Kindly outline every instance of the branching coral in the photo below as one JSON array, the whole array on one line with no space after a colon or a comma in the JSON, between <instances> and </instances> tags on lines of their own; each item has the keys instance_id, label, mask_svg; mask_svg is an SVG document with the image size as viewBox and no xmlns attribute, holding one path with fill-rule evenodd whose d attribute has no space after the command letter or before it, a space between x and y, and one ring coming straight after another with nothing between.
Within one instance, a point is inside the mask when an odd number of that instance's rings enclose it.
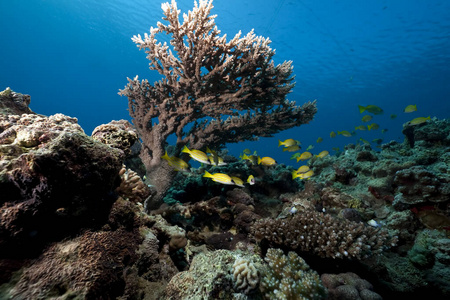
<instances>
[{"instance_id":1,"label":"branching coral","mask_svg":"<svg viewBox=\"0 0 450 300\"><path fill-rule=\"evenodd\" d=\"M310 269L306 262L294 252L289 252L286 257L281 249L269 249L265 258L268 265L261 280L261 287L266 299L278 299L282 300L286 299L326 299L327 292L322 283L318 273Z\"/></svg>"},{"instance_id":2,"label":"branching coral","mask_svg":"<svg viewBox=\"0 0 450 300\"><path fill-rule=\"evenodd\" d=\"M267 239L271 245L285 245L291 249L303 251L309 251L321 257L330 257L335 258L354 257L358 259L364 258L375 253L379 253L385 248L390 247L396 244L397 238L389 236L386 230L367 226L363 223L352 222L348 220L335 218L330 215L312 211L308 211L297 215L289 219L264 219L256 222L253 228L253 233L257 240Z\"/></svg>"},{"instance_id":3,"label":"branching coral","mask_svg":"<svg viewBox=\"0 0 450 300\"><path fill-rule=\"evenodd\" d=\"M134 36L132 39L140 49L144 49L150 62L150 69L157 71L164 77L152 85L146 80L130 79L128 85L119 93L128 97L130 114L144 145L141 153L141 157L148 170L149 176L153 169L159 166L164 152L165 143L169 135L175 134L177 138L176 145L179 151L183 145L189 144L191 148L200 149L207 145L211 148L219 148L227 143L256 139L260 136L269 136L282 130L310 122L317 110L315 102L310 102L302 106L296 106L294 102L286 100L286 96L294 86L292 71L292 63L288 61L276 66L272 60L275 51L269 47L271 40L256 35L252 31L242 38L240 32L228 41L226 35L221 36L215 24L215 15L209 15L213 6L211 0L200 0L199 4L195 3L194 9L183 15L183 22L180 23L176 1L172 2L161 4L168 25L158 22L156 28L152 27L149 34ZM157 41L156 35L164 33L171 36L170 46Z\"/></svg>"}]
</instances>

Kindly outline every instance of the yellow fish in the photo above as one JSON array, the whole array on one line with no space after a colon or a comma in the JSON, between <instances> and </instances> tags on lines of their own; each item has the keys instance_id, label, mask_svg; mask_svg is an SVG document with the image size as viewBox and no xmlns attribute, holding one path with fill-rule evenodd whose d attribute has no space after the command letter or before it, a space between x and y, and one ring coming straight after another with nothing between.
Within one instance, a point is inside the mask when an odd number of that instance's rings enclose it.
<instances>
[{"instance_id":1,"label":"yellow fish","mask_svg":"<svg viewBox=\"0 0 450 300\"><path fill-rule=\"evenodd\" d=\"M362 138L360 138L360 142L361 141L365 144L370 144L370 142Z\"/></svg>"},{"instance_id":2,"label":"yellow fish","mask_svg":"<svg viewBox=\"0 0 450 300\"><path fill-rule=\"evenodd\" d=\"M167 150L164 155L161 158L166 160L170 166L171 166L177 171L186 171L190 165L180 158L173 156L168 156Z\"/></svg>"},{"instance_id":3,"label":"yellow fish","mask_svg":"<svg viewBox=\"0 0 450 300\"><path fill-rule=\"evenodd\" d=\"M368 122L372 120L372 116L370 115L367 115L363 116L361 120L364 122Z\"/></svg>"},{"instance_id":4,"label":"yellow fish","mask_svg":"<svg viewBox=\"0 0 450 300\"><path fill-rule=\"evenodd\" d=\"M216 173L212 174L207 171L205 171L205 173L203 176L203 177L210 178L214 181L220 183L228 185L233 185L235 184L230 176L226 174L222 173Z\"/></svg>"},{"instance_id":5,"label":"yellow fish","mask_svg":"<svg viewBox=\"0 0 450 300\"><path fill-rule=\"evenodd\" d=\"M191 158L202 163L209 164L210 164L207 154L199 150L194 150L196 149L190 150L186 147L188 146L184 146L184 148L180 151L183 153L188 153Z\"/></svg>"},{"instance_id":6,"label":"yellow fish","mask_svg":"<svg viewBox=\"0 0 450 300\"><path fill-rule=\"evenodd\" d=\"M394 119L398 116L395 114L391 114L390 117L392 119Z\"/></svg>"},{"instance_id":7,"label":"yellow fish","mask_svg":"<svg viewBox=\"0 0 450 300\"><path fill-rule=\"evenodd\" d=\"M298 173L305 173L309 171L310 170L309 166L305 165L301 166L297 169L298 170L294 172Z\"/></svg>"},{"instance_id":8,"label":"yellow fish","mask_svg":"<svg viewBox=\"0 0 450 300\"><path fill-rule=\"evenodd\" d=\"M296 173L294 170L292 173L292 177L293 179L298 178L303 179L307 179L313 176L314 175L314 171L312 170L307 171L309 172L303 173Z\"/></svg>"},{"instance_id":9,"label":"yellow fish","mask_svg":"<svg viewBox=\"0 0 450 300\"><path fill-rule=\"evenodd\" d=\"M344 130L345 131L340 131L336 132L339 134L337 135L343 135L345 137L350 137L353 135L349 132Z\"/></svg>"},{"instance_id":10,"label":"yellow fish","mask_svg":"<svg viewBox=\"0 0 450 300\"><path fill-rule=\"evenodd\" d=\"M269 157L264 157L262 158L258 157L258 164L261 164L267 166L271 166L276 164L276 162L273 158Z\"/></svg>"},{"instance_id":11,"label":"yellow fish","mask_svg":"<svg viewBox=\"0 0 450 300\"><path fill-rule=\"evenodd\" d=\"M239 186L240 187L244 187L244 185L243 180L238 177L234 176L230 176L235 185Z\"/></svg>"},{"instance_id":12,"label":"yellow fish","mask_svg":"<svg viewBox=\"0 0 450 300\"><path fill-rule=\"evenodd\" d=\"M369 131L371 130L375 130L379 129L379 125L377 123L373 123L367 126L367 127Z\"/></svg>"},{"instance_id":13,"label":"yellow fish","mask_svg":"<svg viewBox=\"0 0 450 300\"><path fill-rule=\"evenodd\" d=\"M316 157L321 158L322 158L328 155L330 153L326 150L325 150L321 152L317 155L316 156Z\"/></svg>"},{"instance_id":14,"label":"yellow fish","mask_svg":"<svg viewBox=\"0 0 450 300\"><path fill-rule=\"evenodd\" d=\"M301 160L304 161L302 160L307 160L311 158L312 156L313 155L309 152L305 152L303 153L298 157L297 158L297 162Z\"/></svg>"},{"instance_id":15,"label":"yellow fish","mask_svg":"<svg viewBox=\"0 0 450 300\"><path fill-rule=\"evenodd\" d=\"M247 180L247 183L251 184L249 185L254 185L255 183L255 179L253 175L250 175Z\"/></svg>"},{"instance_id":16,"label":"yellow fish","mask_svg":"<svg viewBox=\"0 0 450 300\"><path fill-rule=\"evenodd\" d=\"M408 105L404 110L405 113L410 113L416 111L417 111L417 105Z\"/></svg>"},{"instance_id":17,"label":"yellow fish","mask_svg":"<svg viewBox=\"0 0 450 300\"><path fill-rule=\"evenodd\" d=\"M431 118L429 115L428 117L424 118L426 117L419 117L414 119L410 121L409 120L409 125L416 125L421 124L427 122L427 120L431 120Z\"/></svg>"},{"instance_id":18,"label":"yellow fish","mask_svg":"<svg viewBox=\"0 0 450 300\"><path fill-rule=\"evenodd\" d=\"M290 152L294 152L297 151L301 149L300 146L296 145L290 145L292 146L285 147L283 148L283 152L286 151Z\"/></svg>"},{"instance_id":19,"label":"yellow fish","mask_svg":"<svg viewBox=\"0 0 450 300\"><path fill-rule=\"evenodd\" d=\"M330 138L335 138L336 136L336 134L333 130L330 134Z\"/></svg>"},{"instance_id":20,"label":"yellow fish","mask_svg":"<svg viewBox=\"0 0 450 300\"><path fill-rule=\"evenodd\" d=\"M220 166L226 165L228 164L224 162L223 158L218 156L216 157L212 156L208 156L209 161L211 165Z\"/></svg>"},{"instance_id":21,"label":"yellow fish","mask_svg":"<svg viewBox=\"0 0 450 300\"><path fill-rule=\"evenodd\" d=\"M254 165L256 165L258 160L259 156L253 155L248 156L248 155L244 153L242 157L243 160L247 160L251 162Z\"/></svg>"},{"instance_id":22,"label":"yellow fish","mask_svg":"<svg viewBox=\"0 0 450 300\"><path fill-rule=\"evenodd\" d=\"M247 148L243 150L243 153L246 154L250 154L251 152L251 150Z\"/></svg>"},{"instance_id":23,"label":"yellow fish","mask_svg":"<svg viewBox=\"0 0 450 300\"><path fill-rule=\"evenodd\" d=\"M356 125L355 130L363 130L361 131L367 130L367 127L364 125L359 125L361 126L357 126Z\"/></svg>"},{"instance_id":24,"label":"yellow fish","mask_svg":"<svg viewBox=\"0 0 450 300\"><path fill-rule=\"evenodd\" d=\"M316 141L317 143L321 143L323 140L322 136L321 138L320 136Z\"/></svg>"},{"instance_id":25,"label":"yellow fish","mask_svg":"<svg viewBox=\"0 0 450 300\"><path fill-rule=\"evenodd\" d=\"M279 140L278 146L279 148L282 144L285 147L289 147L295 145L300 145L300 142L296 140L292 139L287 139L284 141Z\"/></svg>"},{"instance_id":26,"label":"yellow fish","mask_svg":"<svg viewBox=\"0 0 450 300\"><path fill-rule=\"evenodd\" d=\"M372 113L376 115L381 114L383 113L383 109L375 105L368 105L364 107L365 106L358 105L358 106L360 113L363 113L365 111Z\"/></svg>"}]
</instances>

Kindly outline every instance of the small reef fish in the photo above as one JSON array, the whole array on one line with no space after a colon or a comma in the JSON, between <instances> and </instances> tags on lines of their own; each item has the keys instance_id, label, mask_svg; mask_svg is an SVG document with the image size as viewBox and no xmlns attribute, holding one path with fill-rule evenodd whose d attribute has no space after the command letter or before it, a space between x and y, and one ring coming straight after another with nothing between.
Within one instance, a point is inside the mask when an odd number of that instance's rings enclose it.
<instances>
[{"instance_id":1,"label":"small reef fish","mask_svg":"<svg viewBox=\"0 0 450 300\"><path fill-rule=\"evenodd\" d=\"M419 117L414 119L410 121L409 120L409 125L417 125L427 122L427 121L432 119L431 118L430 116L426 117Z\"/></svg>"},{"instance_id":2,"label":"small reef fish","mask_svg":"<svg viewBox=\"0 0 450 300\"><path fill-rule=\"evenodd\" d=\"M243 153L246 154L250 154L251 152L251 150L247 148L243 150Z\"/></svg>"},{"instance_id":3,"label":"small reef fish","mask_svg":"<svg viewBox=\"0 0 450 300\"><path fill-rule=\"evenodd\" d=\"M381 226L378 222L373 219L372 219L368 221L367 224L373 227L381 227Z\"/></svg>"},{"instance_id":4,"label":"small reef fish","mask_svg":"<svg viewBox=\"0 0 450 300\"><path fill-rule=\"evenodd\" d=\"M381 132L383 133L385 133L389 130L387 129L382 129Z\"/></svg>"},{"instance_id":5,"label":"small reef fish","mask_svg":"<svg viewBox=\"0 0 450 300\"><path fill-rule=\"evenodd\" d=\"M317 143L321 143L323 140L322 136L321 138L320 136L316 141Z\"/></svg>"},{"instance_id":6,"label":"small reef fish","mask_svg":"<svg viewBox=\"0 0 450 300\"><path fill-rule=\"evenodd\" d=\"M301 166L297 169L298 170L294 172L298 173L305 173L309 171L310 170L309 166L305 165Z\"/></svg>"},{"instance_id":7,"label":"small reef fish","mask_svg":"<svg viewBox=\"0 0 450 300\"><path fill-rule=\"evenodd\" d=\"M373 139L372 142L377 143L375 144L380 145L383 141L383 139L379 138L375 139Z\"/></svg>"},{"instance_id":8,"label":"small reef fish","mask_svg":"<svg viewBox=\"0 0 450 300\"><path fill-rule=\"evenodd\" d=\"M345 137L351 137L352 135L349 131L345 131L346 130L342 131L338 131L337 134L339 135L343 135Z\"/></svg>"},{"instance_id":9,"label":"small reef fish","mask_svg":"<svg viewBox=\"0 0 450 300\"><path fill-rule=\"evenodd\" d=\"M226 165L226 164L223 160L223 158L219 157L216 151L212 150L208 147L207 148L207 154L211 154L208 157L209 160L211 165L220 166Z\"/></svg>"},{"instance_id":10,"label":"small reef fish","mask_svg":"<svg viewBox=\"0 0 450 300\"><path fill-rule=\"evenodd\" d=\"M391 114L390 117L390 119L394 119L398 116L395 114Z\"/></svg>"},{"instance_id":11,"label":"small reef fish","mask_svg":"<svg viewBox=\"0 0 450 300\"><path fill-rule=\"evenodd\" d=\"M321 152L317 155L315 156L318 158L322 158L330 154L329 153L327 150L325 150Z\"/></svg>"},{"instance_id":12,"label":"small reef fish","mask_svg":"<svg viewBox=\"0 0 450 300\"><path fill-rule=\"evenodd\" d=\"M367 127L364 125L359 125L361 126L357 126L356 125L355 130L363 130L361 131L367 130Z\"/></svg>"},{"instance_id":13,"label":"small reef fish","mask_svg":"<svg viewBox=\"0 0 450 300\"><path fill-rule=\"evenodd\" d=\"M335 138L336 137L336 133L333 131L331 132L330 133L330 138Z\"/></svg>"},{"instance_id":14,"label":"small reef fish","mask_svg":"<svg viewBox=\"0 0 450 300\"><path fill-rule=\"evenodd\" d=\"M301 153L297 152L298 153L293 154L290 159L292 159L293 160L298 158L299 156L300 158Z\"/></svg>"},{"instance_id":15,"label":"small reef fish","mask_svg":"<svg viewBox=\"0 0 450 300\"><path fill-rule=\"evenodd\" d=\"M370 144L370 142L362 138L358 139L365 144Z\"/></svg>"},{"instance_id":16,"label":"small reef fish","mask_svg":"<svg viewBox=\"0 0 450 300\"><path fill-rule=\"evenodd\" d=\"M189 167L188 163L187 163L183 160L180 158L173 156L169 156L167 152L167 150L164 155L161 158L166 160L170 166L174 168L177 171L187 171Z\"/></svg>"},{"instance_id":17,"label":"small reef fish","mask_svg":"<svg viewBox=\"0 0 450 300\"><path fill-rule=\"evenodd\" d=\"M314 171L312 170L307 171L309 172L302 173L298 173L295 171L292 172L292 179L300 178L301 179L307 179L313 176L314 175Z\"/></svg>"},{"instance_id":18,"label":"small reef fish","mask_svg":"<svg viewBox=\"0 0 450 300\"><path fill-rule=\"evenodd\" d=\"M248 155L244 153L242 156L242 160L247 160L249 161L254 165L258 164L258 160L259 156L253 155L248 156Z\"/></svg>"},{"instance_id":19,"label":"small reef fish","mask_svg":"<svg viewBox=\"0 0 450 300\"><path fill-rule=\"evenodd\" d=\"M314 146L313 145L309 145L306 150L307 151L314 149Z\"/></svg>"},{"instance_id":20,"label":"small reef fish","mask_svg":"<svg viewBox=\"0 0 450 300\"><path fill-rule=\"evenodd\" d=\"M254 185L255 183L255 179L253 175L250 175L247 180L247 183L251 185Z\"/></svg>"},{"instance_id":21,"label":"small reef fish","mask_svg":"<svg viewBox=\"0 0 450 300\"><path fill-rule=\"evenodd\" d=\"M184 148L180 151L183 153L187 153L193 159L199 162L207 164L210 164L207 154L202 151L193 149L194 150L189 150L186 145Z\"/></svg>"},{"instance_id":22,"label":"small reef fish","mask_svg":"<svg viewBox=\"0 0 450 300\"><path fill-rule=\"evenodd\" d=\"M258 157L258 165L261 164L267 166L271 166L276 164L276 162L273 158L269 157L264 157L262 158Z\"/></svg>"},{"instance_id":23,"label":"small reef fish","mask_svg":"<svg viewBox=\"0 0 450 300\"><path fill-rule=\"evenodd\" d=\"M379 107L375 105L368 105L364 107L365 106L358 105L358 106L360 113L364 113L362 112L366 111L373 114L377 115L379 114L383 114L384 110Z\"/></svg>"},{"instance_id":24,"label":"small reef fish","mask_svg":"<svg viewBox=\"0 0 450 300\"><path fill-rule=\"evenodd\" d=\"M207 171L205 171L205 173L203 176L203 177L210 178L214 181L220 183L228 185L233 185L235 184L231 177L229 175L222 173L216 173L212 174Z\"/></svg>"},{"instance_id":25,"label":"small reef fish","mask_svg":"<svg viewBox=\"0 0 450 300\"><path fill-rule=\"evenodd\" d=\"M417 111L417 105L408 105L404 110L405 113L410 113L416 111Z\"/></svg>"},{"instance_id":26,"label":"small reef fish","mask_svg":"<svg viewBox=\"0 0 450 300\"><path fill-rule=\"evenodd\" d=\"M373 117L370 115L367 115L363 116L361 120L364 122L368 122L372 120Z\"/></svg>"},{"instance_id":27,"label":"small reef fish","mask_svg":"<svg viewBox=\"0 0 450 300\"><path fill-rule=\"evenodd\" d=\"M379 129L379 125L377 123L373 123L367 126L367 127L369 131L371 130L375 130Z\"/></svg>"},{"instance_id":28,"label":"small reef fish","mask_svg":"<svg viewBox=\"0 0 450 300\"><path fill-rule=\"evenodd\" d=\"M306 151L307 152L303 152L298 158L297 156L297 162L301 160L304 161L302 160L307 160L311 158L312 156L312 154L311 153Z\"/></svg>"},{"instance_id":29,"label":"small reef fish","mask_svg":"<svg viewBox=\"0 0 450 300\"><path fill-rule=\"evenodd\" d=\"M333 147L332 150L336 152L339 152L340 150L340 148L338 147Z\"/></svg>"},{"instance_id":30,"label":"small reef fish","mask_svg":"<svg viewBox=\"0 0 450 300\"><path fill-rule=\"evenodd\" d=\"M243 180L238 177L234 176L230 176L235 185L240 187L244 187L244 183Z\"/></svg>"},{"instance_id":31,"label":"small reef fish","mask_svg":"<svg viewBox=\"0 0 450 300\"><path fill-rule=\"evenodd\" d=\"M209 159L211 165L220 166L227 165L227 163L225 163L222 157L215 156L217 157L212 156L208 156L208 160Z\"/></svg>"},{"instance_id":32,"label":"small reef fish","mask_svg":"<svg viewBox=\"0 0 450 300\"><path fill-rule=\"evenodd\" d=\"M301 149L302 148L298 145L290 145L292 146L285 147L283 148L283 152L286 151L291 152L295 152Z\"/></svg>"},{"instance_id":33,"label":"small reef fish","mask_svg":"<svg viewBox=\"0 0 450 300\"><path fill-rule=\"evenodd\" d=\"M292 139L287 139L284 141L279 140L278 146L279 148L282 144L285 147L289 147L295 145L300 145L300 142L296 140Z\"/></svg>"}]
</instances>

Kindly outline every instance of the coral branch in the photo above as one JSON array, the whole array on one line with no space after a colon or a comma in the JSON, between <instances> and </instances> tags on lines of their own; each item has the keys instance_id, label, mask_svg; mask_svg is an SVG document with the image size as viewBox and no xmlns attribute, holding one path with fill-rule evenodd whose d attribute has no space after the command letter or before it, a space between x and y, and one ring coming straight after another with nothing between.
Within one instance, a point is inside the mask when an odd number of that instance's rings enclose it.
<instances>
[{"instance_id":1,"label":"coral branch","mask_svg":"<svg viewBox=\"0 0 450 300\"><path fill-rule=\"evenodd\" d=\"M299 107L285 99L294 86L294 81L292 62L288 61L276 66L272 59L275 52L269 45L271 41L267 38L256 36L253 30L242 38L240 32L228 41L226 35L221 36L215 24L216 15L209 14L213 6L211 0L201 0L195 4L193 10L183 15L183 22L180 24L180 11L174 1L162 4L165 24L158 22L156 28L151 28L149 33L132 37L138 48L146 52L150 70L157 70L163 77L152 85L146 80L128 79L128 84L119 94L128 97L130 114L144 144L142 156L149 172L160 164L166 140L169 135L176 134L178 150L186 144L198 149L206 146L223 147L226 143L257 139L260 136L269 136L282 130L310 122L316 112L315 101ZM155 38L159 33L171 36L170 45L160 42Z\"/></svg>"}]
</instances>

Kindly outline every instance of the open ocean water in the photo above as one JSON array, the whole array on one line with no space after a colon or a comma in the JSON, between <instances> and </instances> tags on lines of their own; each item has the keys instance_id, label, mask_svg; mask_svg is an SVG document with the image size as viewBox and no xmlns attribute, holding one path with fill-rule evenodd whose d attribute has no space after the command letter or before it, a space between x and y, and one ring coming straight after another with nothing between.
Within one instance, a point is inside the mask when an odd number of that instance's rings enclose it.
<instances>
[{"instance_id":1,"label":"open ocean water","mask_svg":"<svg viewBox=\"0 0 450 300\"><path fill-rule=\"evenodd\" d=\"M276 51L274 59L277 64L292 59L297 83L289 98L299 104L317 99L318 113L310 124L284 131L271 138L264 138L257 142L248 142L229 145L231 154L238 155L245 148L258 151L261 156L270 156L283 163L296 164L290 159L291 153L284 153L278 147L278 139L294 138L302 142L303 149L313 144L313 154L334 148L357 142L362 138L369 141L376 139L403 141L402 124L416 117L449 118L450 111L450 1L440 0L355 1L345 0L215 0L213 10L218 28L232 38L240 29L244 35L254 27L256 35L269 36ZM126 78L138 75L152 82L159 79L157 72L148 70L148 62L143 51L139 51L131 40L132 35L145 33L162 18L161 1L151 0L34 0L12 1L0 0L0 91L8 87L17 92L31 95L31 110L44 115L63 113L77 118L88 135L97 126L115 119L130 119L127 110L127 99L116 94L127 82ZM380 129L368 132L358 131L355 136L330 138L330 131L353 131L354 127L362 124L358 105L376 105L384 109L384 114L374 116L373 122L379 123ZM193 8L193 0L178 0L178 7L183 13ZM410 114L403 113L403 108L416 103L418 110ZM317 143L319 137L323 137L323 142Z\"/></svg>"}]
</instances>

